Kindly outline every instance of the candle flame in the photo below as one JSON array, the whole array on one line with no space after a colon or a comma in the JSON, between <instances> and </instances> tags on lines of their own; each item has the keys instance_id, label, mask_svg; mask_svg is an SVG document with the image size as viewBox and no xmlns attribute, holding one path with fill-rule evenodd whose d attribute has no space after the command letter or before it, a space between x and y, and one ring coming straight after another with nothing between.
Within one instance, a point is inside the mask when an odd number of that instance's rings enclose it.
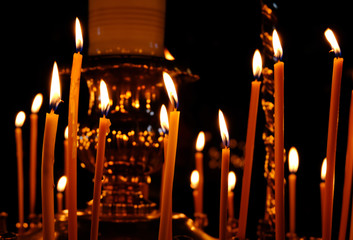
<instances>
[{"instance_id":1,"label":"candle flame","mask_svg":"<svg viewBox=\"0 0 353 240\"><path fill-rule=\"evenodd\" d=\"M205 143L205 135L203 131L200 131L197 138L196 145L196 151L200 151L199 152L203 151Z\"/></svg>"},{"instance_id":2,"label":"candle flame","mask_svg":"<svg viewBox=\"0 0 353 240\"><path fill-rule=\"evenodd\" d=\"M236 183L236 176L234 172L232 171L231 170L228 174L228 192L232 191L235 187Z\"/></svg>"},{"instance_id":3,"label":"candle flame","mask_svg":"<svg viewBox=\"0 0 353 240\"><path fill-rule=\"evenodd\" d=\"M40 93L38 93L35 97L32 103L31 112L34 113L38 113L38 111L39 111L42 104L43 99L43 95Z\"/></svg>"},{"instance_id":4,"label":"candle flame","mask_svg":"<svg viewBox=\"0 0 353 240\"><path fill-rule=\"evenodd\" d=\"M164 51L164 55L166 60L173 61L175 60L174 56L171 54L167 48L165 48Z\"/></svg>"},{"instance_id":5,"label":"candle flame","mask_svg":"<svg viewBox=\"0 0 353 240\"><path fill-rule=\"evenodd\" d=\"M105 84L104 80L101 80L100 83L100 90L101 106L101 110L102 114L107 115L110 107L110 104L108 92L106 82Z\"/></svg>"},{"instance_id":6,"label":"candle flame","mask_svg":"<svg viewBox=\"0 0 353 240\"><path fill-rule=\"evenodd\" d=\"M169 130L169 126L168 115L165 105L164 104L161 106L160 115L160 124L162 128L162 131L165 133L163 134L168 134Z\"/></svg>"},{"instance_id":7,"label":"candle flame","mask_svg":"<svg viewBox=\"0 0 353 240\"><path fill-rule=\"evenodd\" d=\"M57 186L57 191L59 192L63 192L65 190L67 182L67 178L66 176L62 176L59 180Z\"/></svg>"},{"instance_id":8,"label":"candle flame","mask_svg":"<svg viewBox=\"0 0 353 240\"><path fill-rule=\"evenodd\" d=\"M15 122L15 126L18 127L22 127L24 123L26 116L24 112L25 111L20 111L16 116Z\"/></svg>"},{"instance_id":9,"label":"candle flame","mask_svg":"<svg viewBox=\"0 0 353 240\"><path fill-rule=\"evenodd\" d=\"M60 102L61 100L61 92L59 75L58 68L56 61L55 60L53 68L51 85L50 94L50 105L53 110L55 110Z\"/></svg>"},{"instance_id":10,"label":"candle flame","mask_svg":"<svg viewBox=\"0 0 353 240\"><path fill-rule=\"evenodd\" d=\"M220 132L223 144L227 147L229 147L229 134L227 128L227 127L223 113L220 109L219 112L219 120Z\"/></svg>"},{"instance_id":11,"label":"candle flame","mask_svg":"<svg viewBox=\"0 0 353 240\"><path fill-rule=\"evenodd\" d=\"M190 180L191 184L190 185L192 189L196 189L198 187L199 181L199 172L197 170L193 170L192 174L191 175Z\"/></svg>"},{"instance_id":12,"label":"candle flame","mask_svg":"<svg viewBox=\"0 0 353 240\"><path fill-rule=\"evenodd\" d=\"M291 147L289 151L289 171L292 173L296 173L298 169L299 163L299 156L296 148L295 147Z\"/></svg>"},{"instance_id":13,"label":"candle flame","mask_svg":"<svg viewBox=\"0 0 353 240\"><path fill-rule=\"evenodd\" d=\"M75 37L76 45L76 49L78 52L82 51L83 46L83 42L82 31L79 19L76 16L75 27Z\"/></svg>"},{"instance_id":14,"label":"candle flame","mask_svg":"<svg viewBox=\"0 0 353 240\"><path fill-rule=\"evenodd\" d=\"M337 58L338 57L339 57L341 53L341 51L339 45L335 36L332 30L328 28L325 32L325 34L324 32L326 38L330 44Z\"/></svg>"},{"instance_id":15,"label":"candle flame","mask_svg":"<svg viewBox=\"0 0 353 240\"><path fill-rule=\"evenodd\" d=\"M64 132L64 137L66 141L68 138L68 127L67 125Z\"/></svg>"},{"instance_id":16,"label":"candle flame","mask_svg":"<svg viewBox=\"0 0 353 240\"><path fill-rule=\"evenodd\" d=\"M274 30L272 36L272 40L274 53L274 57L278 60L280 60L281 59L283 54L283 50L281 44L278 34L276 30Z\"/></svg>"},{"instance_id":17,"label":"candle flame","mask_svg":"<svg viewBox=\"0 0 353 240\"><path fill-rule=\"evenodd\" d=\"M164 72L163 71L163 76L164 82L168 95L169 98L171 103L173 104L175 110L178 106L178 98L175 86L173 81L171 77L168 73Z\"/></svg>"},{"instance_id":18,"label":"candle flame","mask_svg":"<svg viewBox=\"0 0 353 240\"><path fill-rule=\"evenodd\" d=\"M259 79L261 75L262 69L262 60L261 55L259 50L256 50L253 57L252 67L253 73L255 79Z\"/></svg>"},{"instance_id":19,"label":"candle flame","mask_svg":"<svg viewBox=\"0 0 353 240\"><path fill-rule=\"evenodd\" d=\"M321 172L321 180L324 181L325 181L327 169L327 158L325 158L322 163Z\"/></svg>"}]
</instances>

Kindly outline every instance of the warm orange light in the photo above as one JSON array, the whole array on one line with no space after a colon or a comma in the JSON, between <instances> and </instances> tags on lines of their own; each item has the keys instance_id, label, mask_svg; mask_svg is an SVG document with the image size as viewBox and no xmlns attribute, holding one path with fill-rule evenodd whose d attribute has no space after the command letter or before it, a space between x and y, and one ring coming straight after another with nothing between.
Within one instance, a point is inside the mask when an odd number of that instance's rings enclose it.
<instances>
[{"instance_id":1,"label":"warm orange light","mask_svg":"<svg viewBox=\"0 0 353 240\"><path fill-rule=\"evenodd\" d=\"M178 98L175 86L173 81L171 77L168 73L164 72L163 71L163 76L164 82L168 95L169 98L174 107L174 109L177 109L178 105Z\"/></svg>"},{"instance_id":2,"label":"warm orange light","mask_svg":"<svg viewBox=\"0 0 353 240\"><path fill-rule=\"evenodd\" d=\"M164 55L166 60L173 61L175 60L174 56L171 54L167 48L165 48L164 51Z\"/></svg>"},{"instance_id":3,"label":"warm orange light","mask_svg":"<svg viewBox=\"0 0 353 240\"><path fill-rule=\"evenodd\" d=\"M190 185L192 189L196 189L198 187L199 181L199 172L197 170L193 170L192 174L191 175L190 180L191 184Z\"/></svg>"},{"instance_id":4,"label":"warm orange light","mask_svg":"<svg viewBox=\"0 0 353 240\"><path fill-rule=\"evenodd\" d=\"M67 182L67 178L66 176L62 176L59 180L57 186L57 191L59 192L63 192L65 190Z\"/></svg>"},{"instance_id":5,"label":"warm orange light","mask_svg":"<svg viewBox=\"0 0 353 240\"><path fill-rule=\"evenodd\" d=\"M298 169L299 163L299 156L296 148L295 147L291 147L289 151L289 171L292 173L296 173Z\"/></svg>"},{"instance_id":6,"label":"warm orange light","mask_svg":"<svg viewBox=\"0 0 353 240\"><path fill-rule=\"evenodd\" d=\"M160 124L164 133L167 134L168 134L169 130L169 126L168 115L165 105L163 104L160 111Z\"/></svg>"},{"instance_id":7,"label":"warm orange light","mask_svg":"<svg viewBox=\"0 0 353 240\"><path fill-rule=\"evenodd\" d=\"M279 61L281 59L283 54L283 50L281 44L278 34L276 30L274 30L272 36L272 40L274 53L275 59L276 57Z\"/></svg>"},{"instance_id":8,"label":"warm orange light","mask_svg":"<svg viewBox=\"0 0 353 240\"><path fill-rule=\"evenodd\" d=\"M102 114L107 115L110 107L110 102L107 87L106 82L105 84L104 80L101 80L100 83L100 90L101 106L101 110Z\"/></svg>"},{"instance_id":9,"label":"warm orange light","mask_svg":"<svg viewBox=\"0 0 353 240\"><path fill-rule=\"evenodd\" d=\"M38 113L38 111L39 111L42 104L43 99L43 95L40 93L38 93L35 97L32 103L31 112L34 113Z\"/></svg>"},{"instance_id":10,"label":"warm orange light","mask_svg":"<svg viewBox=\"0 0 353 240\"><path fill-rule=\"evenodd\" d=\"M79 53L82 50L83 46L83 42L82 31L79 19L76 16L75 27L75 32L76 38L75 36L76 44L76 49Z\"/></svg>"},{"instance_id":11,"label":"warm orange light","mask_svg":"<svg viewBox=\"0 0 353 240\"><path fill-rule=\"evenodd\" d=\"M220 132L223 144L227 147L229 147L229 134L227 128L227 127L223 113L220 109L219 112L219 120Z\"/></svg>"},{"instance_id":12,"label":"warm orange light","mask_svg":"<svg viewBox=\"0 0 353 240\"><path fill-rule=\"evenodd\" d=\"M321 180L324 181L325 181L327 169L327 159L326 157L323 161L321 169Z\"/></svg>"},{"instance_id":13,"label":"warm orange light","mask_svg":"<svg viewBox=\"0 0 353 240\"><path fill-rule=\"evenodd\" d=\"M261 55L259 50L256 50L253 57L252 67L254 78L259 79L261 75L262 69L262 60Z\"/></svg>"},{"instance_id":14,"label":"warm orange light","mask_svg":"<svg viewBox=\"0 0 353 240\"><path fill-rule=\"evenodd\" d=\"M341 51L339 45L335 36L332 30L328 28L325 32L325 34L324 32L326 38L330 44L336 56L336 57L340 56Z\"/></svg>"},{"instance_id":15,"label":"warm orange light","mask_svg":"<svg viewBox=\"0 0 353 240\"><path fill-rule=\"evenodd\" d=\"M57 63L55 61L54 63L52 75L51 85L50 94L50 105L54 111L57 107L61 100L61 92L59 75Z\"/></svg>"},{"instance_id":16,"label":"warm orange light","mask_svg":"<svg viewBox=\"0 0 353 240\"><path fill-rule=\"evenodd\" d=\"M205 143L205 135L203 131L200 131L197 138L196 145L196 151L200 151L199 152L203 151Z\"/></svg>"},{"instance_id":17,"label":"warm orange light","mask_svg":"<svg viewBox=\"0 0 353 240\"><path fill-rule=\"evenodd\" d=\"M64 132L64 137L66 141L68 138L68 127L67 125Z\"/></svg>"},{"instance_id":18,"label":"warm orange light","mask_svg":"<svg viewBox=\"0 0 353 240\"><path fill-rule=\"evenodd\" d=\"M232 171L231 170L228 174L228 192L232 191L235 187L236 183L236 176L234 172Z\"/></svg>"},{"instance_id":19,"label":"warm orange light","mask_svg":"<svg viewBox=\"0 0 353 240\"><path fill-rule=\"evenodd\" d=\"M20 111L16 116L15 122L15 126L18 127L22 127L24 123L26 116L24 112L22 111Z\"/></svg>"}]
</instances>

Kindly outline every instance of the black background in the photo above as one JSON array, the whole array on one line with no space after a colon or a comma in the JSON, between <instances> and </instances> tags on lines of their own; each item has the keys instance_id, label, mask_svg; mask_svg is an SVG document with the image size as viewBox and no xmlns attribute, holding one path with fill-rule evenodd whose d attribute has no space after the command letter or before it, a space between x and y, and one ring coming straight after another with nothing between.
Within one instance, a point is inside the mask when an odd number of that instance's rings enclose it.
<instances>
[{"instance_id":1,"label":"black background","mask_svg":"<svg viewBox=\"0 0 353 240\"><path fill-rule=\"evenodd\" d=\"M189 186L189 175L194 168L193 153L195 139L200 130L208 132L212 138L205 146L205 211L209 217L209 227L205 230L213 236L218 237L219 186L220 170L207 168L209 159L208 151L212 146L221 149L217 118L218 108L222 109L228 121L230 136L240 142L245 141L252 72L251 63L254 50L262 47L260 38L261 14L260 1L221 1L213 2L180 0L167 2L165 45L175 57L178 63L188 67L201 77L199 81L182 87L179 94L181 117L180 127L183 138L179 143L173 199L173 210L193 217L192 193ZM321 163L325 156L329 109L333 55L323 34L328 26L336 33L345 60L342 81L336 167L336 183L333 232L335 237L338 233L341 199L343 183L350 97L353 86L353 43L352 22L348 1L340 0L331 2L313 1L278 1L278 30L283 45L285 69L285 148L297 147L300 157L297 184L297 231L300 236L321 236L319 183ZM14 129L14 120L18 111L23 110L29 115L33 98L38 91L44 93L44 104L39 114L38 155L40 159L45 114L48 110L48 94L53 61L58 61L58 66L70 66L74 49L74 20L77 15L83 25L84 43L83 55L87 55L88 5L86 0L41 2L25 1L4 3L1 18L2 36L1 99L2 135L0 169L0 211L9 212L9 227L13 232L17 216L17 180ZM263 177L264 149L261 137L264 124L264 118L260 103L259 110L250 200L248 231L249 236L254 236L258 219L262 217L264 210L265 185ZM68 103L69 82L62 82L64 104L57 109L60 116L56 148L55 180L62 175L62 143ZM78 204L81 209L92 196L91 174L80 169L78 184ZM28 179L29 125L28 119L23 127L25 179ZM235 190L235 217L239 214L242 170L230 167L237 172L238 182ZM153 185L152 175L151 197L158 201L157 184ZM28 202L28 181L25 181L25 202ZM28 216L28 204L24 211Z\"/></svg>"}]
</instances>

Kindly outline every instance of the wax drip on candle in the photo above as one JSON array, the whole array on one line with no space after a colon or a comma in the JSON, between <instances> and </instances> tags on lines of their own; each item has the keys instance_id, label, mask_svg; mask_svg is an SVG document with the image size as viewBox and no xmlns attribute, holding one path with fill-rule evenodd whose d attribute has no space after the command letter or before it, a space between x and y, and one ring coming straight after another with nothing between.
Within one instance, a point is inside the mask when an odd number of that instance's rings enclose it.
<instances>
[{"instance_id":1,"label":"wax drip on candle","mask_svg":"<svg viewBox=\"0 0 353 240\"><path fill-rule=\"evenodd\" d=\"M163 73L163 77L165 85L170 101L173 105L174 109L177 109L178 107L178 98L175 86L171 77L168 73L164 72Z\"/></svg>"},{"instance_id":2,"label":"wax drip on candle","mask_svg":"<svg viewBox=\"0 0 353 240\"><path fill-rule=\"evenodd\" d=\"M331 52L332 51L334 52L336 57L340 57L341 55L341 51L338 43L334 34L332 30L328 28L325 32L325 36L326 38L329 42L332 48Z\"/></svg>"},{"instance_id":3,"label":"wax drip on candle","mask_svg":"<svg viewBox=\"0 0 353 240\"><path fill-rule=\"evenodd\" d=\"M62 101L61 98L60 80L59 78L58 67L56 61L54 63L52 75L52 79L50 93L50 110L51 108L54 112L56 110L60 102Z\"/></svg>"},{"instance_id":4,"label":"wax drip on candle","mask_svg":"<svg viewBox=\"0 0 353 240\"><path fill-rule=\"evenodd\" d=\"M77 52L81 52L83 47L83 40L81 27L79 19L76 17L75 31L76 35L75 33L76 38L75 36L76 44L76 50Z\"/></svg>"}]
</instances>

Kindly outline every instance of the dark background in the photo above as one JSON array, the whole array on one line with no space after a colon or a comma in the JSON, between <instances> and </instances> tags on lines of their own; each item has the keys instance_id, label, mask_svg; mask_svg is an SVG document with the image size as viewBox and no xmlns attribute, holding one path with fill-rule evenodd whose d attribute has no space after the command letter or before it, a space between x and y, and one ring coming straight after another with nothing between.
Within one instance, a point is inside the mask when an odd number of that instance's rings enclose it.
<instances>
[{"instance_id":1,"label":"dark background","mask_svg":"<svg viewBox=\"0 0 353 240\"><path fill-rule=\"evenodd\" d=\"M251 65L253 52L258 48L263 49L260 38L261 24L261 1L221 1L213 2L180 0L167 2L165 45L175 57L178 63L189 68L200 77L200 81L183 86L179 93L181 117L180 128L185 138L179 143L173 199L173 210L193 217L192 191L189 186L189 175L194 168L193 153L195 139L200 130L208 132L211 137L205 148L205 211L209 218L209 226L205 231L213 236L218 237L219 184L220 170L207 167L210 160L209 149L213 147L220 149L220 141L217 116L220 107L228 120L230 136L240 143L245 141L252 72ZM321 163L326 153L326 144L329 110L333 54L329 53L330 47L324 37L324 32L328 26L335 32L345 60L342 81L336 167L336 185L333 230L334 237L338 232L343 183L350 97L353 86L353 43L352 22L348 1L340 0L331 2L313 1L292 1L278 2L278 29L284 51L283 59L285 66L285 148L297 147L300 158L297 183L297 231L300 236L321 236L319 183ZM4 6L1 17L2 37L2 91L1 98L3 125L0 167L0 211L9 212L9 227L13 232L17 216L17 180L14 129L14 120L18 111L23 110L29 115L33 98L38 91L44 93L44 104L39 113L38 158L40 158L45 113L48 112L48 94L53 61L58 61L59 66L70 66L74 49L74 20L77 15L83 25L84 43L83 55L87 53L88 5L86 0L64 0L58 2L8 1ZM264 124L264 116L259 103L259 110L250 201L248 230L249 236L254 236L258 220L264 215L265 183L263 177L264 149L261 137ZM92 195L93 186L86 184L91 182L92 174L79 170L78 203L81 209ZM60 117L56 148L55 183L62 174L62 148L63 133L67 119ZM28 179L29 123L28 119L23 127L25 179ZM231 166L237 173L238 181L235 191L235 217L239 214L242 170ZM58 109L59 116L65 116L68 104L69 82L61 82L64 102ZM25 202L28 202L28 186L25 180ZM152 191L158 187L153 187L154 176L152 176ZM26 217L29 206L25 205ZM152 198L158 194L151 192Z\"/></svg>"}]
</instances>

